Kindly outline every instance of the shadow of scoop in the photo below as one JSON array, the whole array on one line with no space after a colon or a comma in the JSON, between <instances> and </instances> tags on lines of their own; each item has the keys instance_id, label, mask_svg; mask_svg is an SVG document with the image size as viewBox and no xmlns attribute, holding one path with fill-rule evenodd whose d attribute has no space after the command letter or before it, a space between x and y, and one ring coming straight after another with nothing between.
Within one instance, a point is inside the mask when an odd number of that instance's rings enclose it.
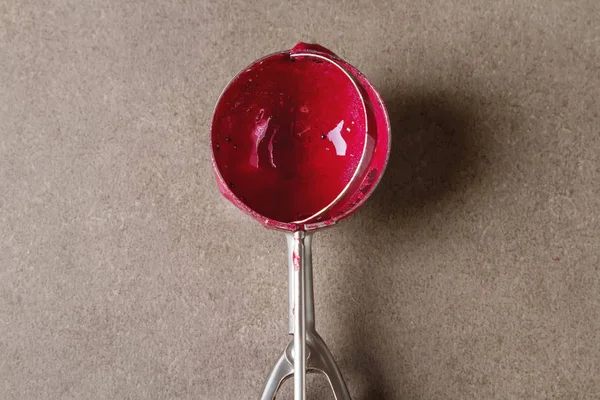
<instances>
[{"instance_id":1,"label":"shadow of scoop","mask_svg":"<svg viewBox=\"0 0 600 400\"><path fill-rule=\"evenodd\" d=\"M464 210L470 200L494 170L487 153L491 127L507 122L494 99L484 99L474 93L451 89L447 91L420 87L413 90L402 90L384 94L392 128L392 148L386 172L371 199L343 228L347 230L335 245L345 249L340 260L345 272L341 305L347 343L352 343L352 352L345 361L354 379L364 382L355 396L356 400L386 400L427 397L423 379L424 371L416 349L423 344L410 326L410 314L418 306L419 290L416 283L437 267L418 264L412 258L414 249L420 248L433 231L443 229L440 225L452 223L458 209Z\"/></svg>"},{"instance_id":2,"label":"shadow of scoop","mask_svg":"<svg viewBox=\"0 0 600 400\"><path fill-rule=\"evenodd\" d=\"M371 216L387 218L401 216L408 216L442 201L446 195L463 190L475 180L482 172L481 163L485 158L482 153L478 123L484 112L485 102L470 93L462 93L438 91L415 90L411 91L391 93L384 97L389 112L392 129L392 147L389 162L384 176L367 207Z\"/></svg>"}]
</instances>

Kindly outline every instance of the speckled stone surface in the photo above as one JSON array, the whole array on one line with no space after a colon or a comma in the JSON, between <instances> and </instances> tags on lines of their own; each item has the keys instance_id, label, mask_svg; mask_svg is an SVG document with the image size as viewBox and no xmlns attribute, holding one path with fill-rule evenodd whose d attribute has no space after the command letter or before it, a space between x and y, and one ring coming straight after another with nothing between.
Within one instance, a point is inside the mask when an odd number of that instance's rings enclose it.
<instances>
[{"instance_id":1,"label":"speckled stone surface","mask_svg":"<svg viewBox=\"0 0 600 400\"><path fill-rule=\"evenodd\" d=\"M287 342L285 240L280 233L265 230L220 197L210 170L209 121L217 97L230 78L254 59L302 41L316 41L330 48L362 70L386 98L393 127L393 149L388 171L372 199L352 218L315 236L314 261L318 328L338 360L354 400L449 399L600 399L600 4L596 1L382 1L194 1L0 0L0 399L176 399L233 400L258 398L266 374ZM309 399L333 399L321 377L309 378ZM279 398L292 399L289 383Z\"/></svg>"}]
</instances>

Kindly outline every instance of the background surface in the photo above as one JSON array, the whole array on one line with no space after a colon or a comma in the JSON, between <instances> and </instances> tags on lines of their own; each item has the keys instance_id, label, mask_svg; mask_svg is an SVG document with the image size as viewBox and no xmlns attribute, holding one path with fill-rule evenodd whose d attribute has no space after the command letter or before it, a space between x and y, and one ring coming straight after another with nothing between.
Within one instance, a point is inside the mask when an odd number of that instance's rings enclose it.
<instances>
[{"instance_id":1,"label":"background surface","mask_svg":"<svg viewBox=\"0 0 600 400\"><path fill-rule=\"evenodd\" d=\"M228 80L255 58L293 46L299 40L320 42L361 69L381 91L388 104L393 126L393 149L389 169L375 195L356 216L315 237L315 273L318 328L338 360L355 400L435 399L591 399L600 397L600 53L600 3L596 1L340 1L336 2L230 1L48 1L2 0L0 10L0 399L256 399L271 365L287 342L285 240L281 234L266 230L220 198L210 170L209 123L215 101ZM322 377L310 378L309 399L332 399ZM289 386L281 398L291 398Z\"/></svg>"}]
</instances>

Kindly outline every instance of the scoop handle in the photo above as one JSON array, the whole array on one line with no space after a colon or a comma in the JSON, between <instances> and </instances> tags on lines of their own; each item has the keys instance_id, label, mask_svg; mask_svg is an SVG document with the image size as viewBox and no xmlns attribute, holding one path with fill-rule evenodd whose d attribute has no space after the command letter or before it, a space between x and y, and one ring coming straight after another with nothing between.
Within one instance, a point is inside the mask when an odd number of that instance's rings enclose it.
<instances>
[{"instance_id":1,"label":"scoop handle","mask_svg":"<svg viewBox=\"0 0 600 400\"><path fill-rule=\"evenodd\" d=\"M275 400L282 383L293 376L298 377L305 371L319 372L325 375L330 384L336 400L350 400L351 398L341 373L331 353L315 328L314 298L312 264L312 239L314 235L314 231L306 232L286 232L288 255L289 287L289 333L294 336L283 352L270 372L265 383L260 400ZM296 310L303 310L296 305L296 293L304 293L304 313L296 313ZM297 290L298 277L304 277L303 290ZM302 327L302 322L297 324L297 316L304 320L304 336L296 326ZM296 348L303 349L304 357L295 358ZM303 399L302 381L296 382L301 392L297 398ZM302 347L302 336L306 338ZM302 364L304 360L304 365L297 366L296 362ZM296 336L295 332L300 332ZM299 370L299 374L294 373Z\"/></svg>"},{"instance_id":2,"label":"scoop handle","mask_svg":"<svg viewBox=\"0 0 600 400\"><path fill-rule=\"evenodd\" d=\"M306 321L307 317L305 264L307 258L306 250L305 235L305 231L297 231L293 233L291 251L291 263L293 278L293 287L294 293L293 300L293 334L294 352L293 356L294 362L294 400L306 400Z\"/></svg>"}]
</instances>

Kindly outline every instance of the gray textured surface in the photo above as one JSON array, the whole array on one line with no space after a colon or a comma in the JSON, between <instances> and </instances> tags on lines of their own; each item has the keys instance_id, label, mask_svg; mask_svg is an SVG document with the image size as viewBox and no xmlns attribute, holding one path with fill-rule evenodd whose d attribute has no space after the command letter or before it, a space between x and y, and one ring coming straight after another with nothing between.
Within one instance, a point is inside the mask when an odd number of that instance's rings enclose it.
<instances>
[{"instance_id":1,"label":"gray textured surface","mask_svg":"<svg viewBox=\"0 0 600 400\"><path fill-rule=\"evenodd\" d=\"M220 197L209 168L208 125L215 99L229 79L253 59L304 40L326 45L365 72L387 99L395 131L391 165L380 188L365 208L349 220L316 236L315 263L318 328L338 359L355 400L434 399L591 399L600 397L600 106L600 4L596 1L497 1L333 2L228 1L46 1L0 0L0 399L256 399L268 370L286 342L285 238L254 223ZM311 379L311 398L331 399L322 381Z\"/></svg>"}]
</instances>

